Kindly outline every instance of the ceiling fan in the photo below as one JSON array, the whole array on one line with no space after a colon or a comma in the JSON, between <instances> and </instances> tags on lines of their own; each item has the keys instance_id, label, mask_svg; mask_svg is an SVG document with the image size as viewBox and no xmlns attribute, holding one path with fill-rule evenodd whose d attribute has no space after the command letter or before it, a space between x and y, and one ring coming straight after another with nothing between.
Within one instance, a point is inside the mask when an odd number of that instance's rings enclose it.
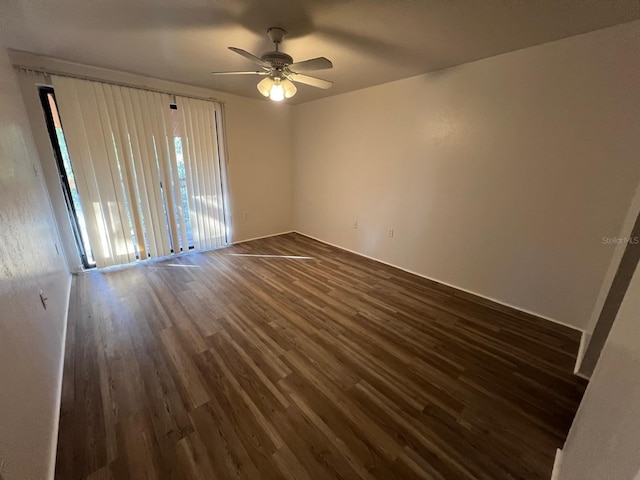
<instances>
[{"instance_id":1,"label":"ceiling fan","mask_svg":"<svg viewBox=\"0 0 640 480\"><path fill-rule=\"evenodd\" d=\"M281 101L286 98L291 98L296 94L297 89L293 82L301 83L326 90L332 86L333 82L299 73L332 68L332 62L323 56L316 58L294 63L291 56L279 50L279 46L286 34L284 29L277 27L268 28L267 34L275 46L275 50L266 52L260 58L242 49L234 47L227 47L232 51L252 61L260 66L261 70L249 71L211 72L215 75L253 75L266 76L257 84L257 88L262 95L276 101Z\"/></svg>"}]
</instances>

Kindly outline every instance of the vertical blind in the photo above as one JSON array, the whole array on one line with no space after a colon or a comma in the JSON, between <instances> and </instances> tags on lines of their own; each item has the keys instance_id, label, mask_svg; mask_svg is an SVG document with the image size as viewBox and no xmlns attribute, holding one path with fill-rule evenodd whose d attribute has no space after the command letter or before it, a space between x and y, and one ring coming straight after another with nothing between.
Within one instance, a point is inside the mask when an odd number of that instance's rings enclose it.
<instances>
[{"instance_id":1,"label":"vertical blind","mask_svg":"<svg viewBox=\"0 0 640 480\"><path fill-rule=\"evenodd\" d=\"M97 267L111 266L188 250L213 248L227 244L227 231L225 196L225 177L221 125L221 105L213 102L92 81L52 75L54 90L89 237ZM172 99L178 109L171 109Z\"/></svg>"}]
</instances>

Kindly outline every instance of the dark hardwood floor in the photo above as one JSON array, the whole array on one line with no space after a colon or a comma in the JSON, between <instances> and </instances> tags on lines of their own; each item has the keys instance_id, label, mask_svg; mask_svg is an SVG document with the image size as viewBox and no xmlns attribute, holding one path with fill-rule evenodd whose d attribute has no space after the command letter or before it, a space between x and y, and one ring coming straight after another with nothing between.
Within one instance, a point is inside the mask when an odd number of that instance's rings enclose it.
<instances>
[{"instance_id":1,"label":"dark hardwood floor","mask_svg":"<svg viewBox=\"0 0 640 480\"><path fill-rule=\"evenodd\" d=\"M562 445L587 382L571 374L579 339L578 332L290 233L206 253L190 254L101 273L96 271L74 277L66 349L56 479L66 479L360 479L549 479L556 448Z\"/></svg>"}]
</instances>

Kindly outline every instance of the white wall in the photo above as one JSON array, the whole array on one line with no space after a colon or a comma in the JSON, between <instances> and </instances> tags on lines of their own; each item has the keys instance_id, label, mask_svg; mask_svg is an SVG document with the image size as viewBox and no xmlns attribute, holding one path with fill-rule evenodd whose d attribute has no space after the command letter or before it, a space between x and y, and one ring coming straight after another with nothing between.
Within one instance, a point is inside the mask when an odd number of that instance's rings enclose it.
<instances>
[{"instance_id":1,"label":"white wall","mask_svg":"<svg viewBox=\"0 0 640 480\"><path fill-rule=\"evenodd\" d=\"M559 480L631 480L638 477L640 469L640 284L640 268L637 269L605 345L600 358L582 401L564 447Z\"/></svg>"},{"instance_id":2,"label":"white wall","mask_svg":"<svg viewBox=\"0 0 640 480\"><path fill-rule=\"evenodd\" d=\"M239 241L293 230L293 171L291 112L291 106L263 100L254 100L230 95L225 104L228 148L230 158L229 169L229 178L231 197L233 240ZM247 219L243 218L243 212L247 212Z\"/></svg>"},{"instance_id":3,"label":"white wall","mask_svg":"<svg viewBox=\"0 0 640 480\"><path fill-rule=\"evenodd\" d=\"M293 224L293 172L291 110L290 106L259 99L251 99L205 89L118 71L77 64L34 54L13 51L10 58L14 64L63 72L184 94L218 99L224 102L228 160L229 194L233 242L292 230ZM66 248L73 252L75 248L60 187L54 158L37 92L37 84L47 84L44 75L31 73L19 73L19 80L41 160ZM74 262L69 253L71 270L78 267L79 258ZM247 212L247 219L243 218L243 212Z\"/></svg>"},{"instance_id":4,"label":"white wall","mask_svg":"<svg viewBox=\"0 0 640 480\"><path fill-rule=\"evenodd\" d=\"M615 247L602 244L602 236L618 236L640 177L640 22L634 22L379 86L294 106L295 228L301 232L479 294L583 329L588 327L591 312ZM387 238L387 228L394 228L394 238ZM357 218L359 229L351 228Z\"/></svg>"},{"instance_id":5,"label":"white wall","mask_svg":"<svg viewBox=\"0 0 640 480\"><path fill-rule=\"evenodd\" d=\"M49 201L42 179L42 174L17 82L5 50L0 50L0 172L0 475L4 480L45 479L52 473L57 426L65 324L70 281L64 259L56 250L61 248ZM47 310L43 309L39 296L40 288L48 299Z\"/></svg>"}]
</instances>

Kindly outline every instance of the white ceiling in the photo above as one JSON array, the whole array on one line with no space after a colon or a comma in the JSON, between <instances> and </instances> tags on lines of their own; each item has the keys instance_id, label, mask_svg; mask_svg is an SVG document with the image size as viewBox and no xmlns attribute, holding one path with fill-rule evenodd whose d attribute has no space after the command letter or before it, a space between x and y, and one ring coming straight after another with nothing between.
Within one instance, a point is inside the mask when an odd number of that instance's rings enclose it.
<instances>
[{"instance_id":1,"label":"white ceiling","mask_svg":"<svg viewBox=\"0 0 640 480\"><path fill-rule=\"evenodd\" d=\"M290 32L281 48L297 61L323 55L333 61L335 69L318 72L317 76L334 81L334 88L325 91L302 85L290 103L299 103L416 75L640 18L640 0L225 0L1 0L0 5L0 45L82 63L121 70L201 86L254 98L261 98L255 87L259 77L212 77L210 71L254 69L251 62L228 50L226 46L237 46L258 55L272 48L265 31L271 26L280 26Z\"/></svg>"}]
</instances>

